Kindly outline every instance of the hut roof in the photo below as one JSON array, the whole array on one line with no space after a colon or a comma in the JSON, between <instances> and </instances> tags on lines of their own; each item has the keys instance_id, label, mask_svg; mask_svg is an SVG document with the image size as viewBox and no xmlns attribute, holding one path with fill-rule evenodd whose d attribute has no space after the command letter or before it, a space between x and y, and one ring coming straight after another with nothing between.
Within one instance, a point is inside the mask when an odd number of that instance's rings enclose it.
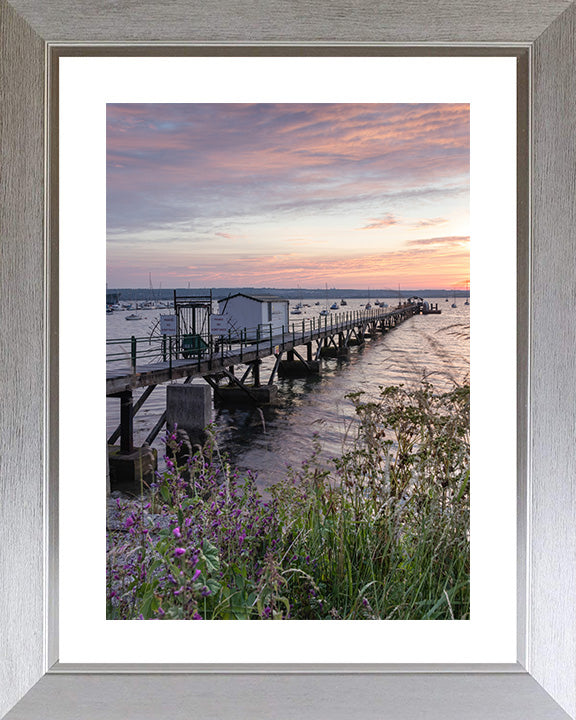
<instances>
[{"instance_id":1,"label":"hut roof","mask_svg":"<svg viewBox=\"0 0 576 720\"><path fill-rule=\"evenodd\" d=\"M240 292L227 296L219 299L219 303L239 296L248 298L249 299L260 302L289 302L288 299L276 295L270 294L251 294Z\"/></svg>"}]
</instances>

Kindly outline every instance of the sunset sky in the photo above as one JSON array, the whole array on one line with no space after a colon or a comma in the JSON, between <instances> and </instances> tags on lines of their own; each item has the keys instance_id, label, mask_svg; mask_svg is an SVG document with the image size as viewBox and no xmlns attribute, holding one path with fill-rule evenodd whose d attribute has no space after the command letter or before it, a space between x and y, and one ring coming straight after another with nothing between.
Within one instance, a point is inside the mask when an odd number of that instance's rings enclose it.
<instances>
[{"instance_id":1,"label":"sunset sky","mask_svg":"<svg viewBox=\"0 0 576 720\"><path fill-rule=\"evenodd\" d=\"M469 277L469 105L448 104L109 104L107 112L107 281L109 287L148 287L150 272L154 286L211 288L242 286L264 287L341 288L464 288Z\"/></svg>"}]
</instances>

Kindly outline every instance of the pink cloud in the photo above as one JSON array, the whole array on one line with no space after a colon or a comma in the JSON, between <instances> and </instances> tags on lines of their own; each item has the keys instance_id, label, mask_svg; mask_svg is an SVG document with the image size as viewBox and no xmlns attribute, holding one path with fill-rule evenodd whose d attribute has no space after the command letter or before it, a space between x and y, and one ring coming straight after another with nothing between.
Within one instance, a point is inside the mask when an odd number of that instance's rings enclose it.
<instances>
[{"instance_id":1,"label":"pink cloud","mask_svg":"<svg viewBox=\"0 0 576 720\"><path fill-rule=\"evenodd\" d=\"M448 221L448 219L441 217L435 217L437 218L422 219L417 221L410 226L414 229L417 229L434 226L441 224L446 224Z\"/></svg>"},{"instance_id":2,"label":"pink cloud","mask_svg":"<svg viewBox=\"0 0 576 720\"><path fill-rule=\"evenodd\" d=\"M400 224L400 218L392 213L388 213L379 219L372 218L372 222L359 229L364 230L381 229L395 225Z\"/></svg>"},{"instance_id":3,"label":"pink cloud","mask_svg":"<svg viewBox=\"0 0 576 720\"><path fill-rule=\"evenodd\" d=\"M467 245L470 241L470 236L447 236L445 237L437 237L416 239L408 241L408 245L413 247L414 246L462 246Z\"/></svg>"}]
</instances>

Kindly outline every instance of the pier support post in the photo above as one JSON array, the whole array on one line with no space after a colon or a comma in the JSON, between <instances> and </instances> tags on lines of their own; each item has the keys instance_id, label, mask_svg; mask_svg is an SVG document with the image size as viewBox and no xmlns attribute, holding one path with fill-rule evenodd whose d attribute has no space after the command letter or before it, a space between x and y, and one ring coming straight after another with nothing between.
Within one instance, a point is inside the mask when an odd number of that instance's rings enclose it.
<instances>
[{"instance_id":1,"label":"pier support post","mask_svg":"<svg viewBox=\"0 0 576 720\"><path fill-rule=\"evenodd\" d=\"M120 423L121 427L120 442L120 452L123 454L128 454L132 452L133 448L133 419L132 394L131 390L120 393Z\"/></svg>"},{"instance_id":2,"label":"pier support post","mask_svg":"<svg viewBox=\"0 0 576 720\"><path fill-rule=\"evenodd\" d=\"M176 426L185 430L188 434L192 443L203 444L206 439L204 431L206 427L212 420L212 400L210 387L206 385L178 384L167 385L166 402L166 420L168 429L172 430Z\"/></svg>"},{"instance_id":3,"label":"pier support post","mask_svg":"<svg viewBox=\"0 0 576 720\"><path fill-rule=\"evenodd\" d=\"M252 365L253 382L254 387L260 387L261 384L260 379L260 368L261 360L257 359Z\"/></svg>"},{"instance_id":4,"label":"pier support post","mask_svg":"<svg viewBox=\"0 0 576 720\"><path fill-rule=\"evenodd\" d=\"M364 344L365 342L363 331L363 326L358 326L360 327L354 329L354 337L350 337L348 341L348 346L359 346Z\"/></svg>"},{"instance_id":5,"label":"pier support post","mask_svg":"<svg viewBox=\"0 0 576 720\"><path fill-rule=\"evenodd\" d=\"M108 443L106 446L106 495L109 496L111 492L110 469L109 464L109 460Z\"/></svg>"},{"instance_id":6,"label":"pier support post","mask_svg":"<svg viewBox=\"0 0 576 720\"><path fill-rule=\"evenodd\" d=\"M134 447L133 440L133 422L134 410L132 402L132 390L119 392L116 396L120 398L120 446L108 445L108 465L110 489L138 493L152 482L157 465L157 452L146 445L142 447Z\"/></svg>"}]
</instances>

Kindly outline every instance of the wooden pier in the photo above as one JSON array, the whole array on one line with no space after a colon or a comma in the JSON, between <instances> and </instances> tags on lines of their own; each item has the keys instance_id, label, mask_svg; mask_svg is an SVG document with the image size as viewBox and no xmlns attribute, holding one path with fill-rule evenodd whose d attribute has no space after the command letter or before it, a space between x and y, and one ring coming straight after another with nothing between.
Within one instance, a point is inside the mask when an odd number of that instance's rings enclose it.
<instances>
[{"instance_id":1,"label":"wooden pier","mask_svg":"<svg viewBox=\"0 0 576 720\"><path fill-rule=\"evenodd\" d=\"M136 456L136 461L141 462L141 451L151 444L167 421L167 411L163 414L147 437L143 448L133 448L133 417L157 385L182 378L188 387L181 392L197 393L212 387L216 398L265 405L273 400L276 391L275 376L298 376L320 372L320 359L324 357L348 357L350 347L363 344L367 338L373 338L394 328L412 316L439 312L437 307L409 300L393 308L337 312L325 317L306 318L275 331L270 327L253 332L245 331L235 338L219 338L192 352L177 338L132 338L108 343L130 345L130 351L120 358L115 354L107 357L106 396L121 399L121 424L107 441L112 446L120 437L120 448L113 451L116 457ZM261 362L265 357L274 357L274 363L267 380L261 377ZM133 390L146 387L136 404L132 402ZM197 428L208 425L201 410L197 419ZM190 387L191 380L203 378L207 385ZM247 366L240 377L235 374L237 366ZM206 407L206 399L192 399L201 407Z\"/></svg>"},{"instance_id":2,"label":"wooden pier","mask_svg":"<svg viewBox=\"0 0 576 720\"><path fill-rule=\"evenodd\" d=\"M241 364L250 365L263 358L273 355L280 361L283 354L292 355L305 364L322 357L324 348L342 349L363 343L366 338L393 328L415 314L435 314L434 308L425 312L420 306L407 303L393 309L375 310L333 314L328 317L292 323L280 332L264 334L256 340L233 342L221 342L208 348L205 352L197 352L193 358L183 358L177 348L171 351L172 357L164 361L139 363L137 354L127 360L132 361L131 366L121 365L119 361L108 362L106 381L106 396L113 396L142 387L147 387L186 377L193 378L227 374L228 369ZM301 346L307 346L307 357L303 358L295 349ZM149 346L143 354L147 357L151 355ZM133 339L126 339L125 343L134 345Z\"/></svg>"}]
</instances>

